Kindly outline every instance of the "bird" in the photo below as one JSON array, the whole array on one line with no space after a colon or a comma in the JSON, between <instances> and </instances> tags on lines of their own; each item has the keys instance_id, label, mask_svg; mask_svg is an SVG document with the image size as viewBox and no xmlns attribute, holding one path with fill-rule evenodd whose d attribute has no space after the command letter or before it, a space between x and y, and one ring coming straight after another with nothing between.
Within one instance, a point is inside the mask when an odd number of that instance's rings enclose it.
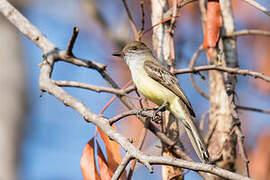
<instances>
[{"instance_id":1,"label":"bird","mask_svg":"<svg viewBox=\"0 0 270 180\"><path fill-rule=\"evenodd\" d=\"M179 120L183 123L185 130L196 153L200 160L204 163L209 163L210 161L209 154L203 139L198 130L195 123L195 113L188 99L183 90L180 86L177 77L160 64L153 54L150 48L147 47L143 42L139 41L133 41L126 44L124 48L120 52L112 54L113 56L117 56L122 58L128 66L134 83L139 91L143 96L151 101L157 105L164 108L169 111Z\"/></svg>"}]
</instances>

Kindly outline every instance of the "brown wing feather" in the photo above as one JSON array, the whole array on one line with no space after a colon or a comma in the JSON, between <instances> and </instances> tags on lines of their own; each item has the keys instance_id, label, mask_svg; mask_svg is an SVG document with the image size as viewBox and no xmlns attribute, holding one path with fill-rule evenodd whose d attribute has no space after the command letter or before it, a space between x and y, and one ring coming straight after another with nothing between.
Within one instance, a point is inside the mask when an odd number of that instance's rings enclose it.
<instances>
[{"instance_id":1,"label":"brown wing feather","mask_svg":"<svg viewBox=\"0 0 270 180\"><path fill-rule=\"evenodd\" d=\"M184 93L182 89L179 85L178 80L175 75L174 75L161 65L159 63L148 60L147 59L144 63L144 68L147 74L153 79L157 81L165 87L175 93L182 101L185 104L189 111L191 115L195 117L195 114L191 105L189 101Z\"/></svg>"}]
</instances>

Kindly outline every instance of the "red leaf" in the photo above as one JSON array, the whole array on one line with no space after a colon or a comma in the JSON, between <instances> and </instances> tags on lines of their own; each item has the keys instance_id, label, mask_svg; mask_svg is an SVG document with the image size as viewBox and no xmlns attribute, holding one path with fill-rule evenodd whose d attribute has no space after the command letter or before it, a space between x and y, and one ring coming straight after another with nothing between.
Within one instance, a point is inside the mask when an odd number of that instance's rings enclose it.
<instances>
[{"instance_id":1,"label":"red leaf","mask_svg":"<svg viewBox=\"0 0 270 180\"><path fill-rule=\"evenodd\" d=\"M206 48L214 48L216 45L218 41L220 32L220 28L222 24L222 19L221 14L220 5L218 0L214 0L212 1L208 1L207 6L207 16L205 32L204 39L203 47ZM207 53L209 53L208 51ZM209 54L208 55L209 57Z\"/></svg>"},{"instance_id":2,"label":"red leaf","mask_svg":"<svg viewBox=\"0 0 270 180\"><path fill-rule=\"evenodd\" d=\"M100 129L98 127L99 134L100 132L101 139L102 139L104 143L106 148L106 152L108 160L108 166L110 170L110 171L114 173L118 166L121 162L122 158L122 156L120 152L120 145L114 141L109 139L107 135ZM116 128L113 124L113 127L116 131ZM125 172L124 173L125 175Z\"/></svg>"},{"instance_id":3,"label":"red leaf","mask_svg":"<svg viewBox=\"0 0 270 180\"><path fill-rule=\"evenodd\" d=\"M97 153L98 157L97 155L98 164L100 173L101 177L100 175L101 180L110 180L112 176L112 172L110 170L108 166L108 164L102 151L98 142L97 143Z\"/></svg>"},{"instance_id":4,"label":"red leaf","mask_svg":"<svg viewBox=\"0 0 270 180\"><path fill-rule=\"evenodd\" d=\"M82 156L80 161L80 165L82 172L82 173L84 180L100 180L99 175L97 171L95 159L95 151L94 142L94 138L92 138L85 147L83 151Z\"/></svg>"}]
</instances>

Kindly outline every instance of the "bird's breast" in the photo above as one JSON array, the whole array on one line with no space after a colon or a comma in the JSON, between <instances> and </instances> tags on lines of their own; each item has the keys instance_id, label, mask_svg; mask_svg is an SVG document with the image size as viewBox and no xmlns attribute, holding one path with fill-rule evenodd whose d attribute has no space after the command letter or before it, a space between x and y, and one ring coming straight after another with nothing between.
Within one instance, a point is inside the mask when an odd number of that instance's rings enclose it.
<instances>
[{"instance_id":1,"label":"bird's breast","mask_svg":"<svg viewBox=\"0 0 270 180\"><path fill-rule=\"evenodd\" d=\"M150 77L145 71L143 67L139 67L135 70L131 71L133 80L137 88L141 93L144 96L151 101L160 106L161 105L165 102L165 101L170 103L172 101L177 97L175 94L158 82Z\"/></svg>"}]
</instances>

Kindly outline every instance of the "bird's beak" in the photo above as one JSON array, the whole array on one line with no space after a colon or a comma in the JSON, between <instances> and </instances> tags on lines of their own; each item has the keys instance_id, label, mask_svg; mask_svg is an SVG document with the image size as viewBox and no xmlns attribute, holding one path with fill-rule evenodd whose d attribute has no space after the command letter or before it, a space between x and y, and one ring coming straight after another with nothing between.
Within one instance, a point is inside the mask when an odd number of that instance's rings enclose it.
<instances>
[{"instance_id":1,"label":"bird's beak","mask_svg":"<svg viewBox=\"0 0 270 180\"><path fill-rule=\"evenodd\" d=\"M117 52L114 52L112 55L114 56L123 57L123 52L121 51Z\"/></svg>"}]
</instances>

